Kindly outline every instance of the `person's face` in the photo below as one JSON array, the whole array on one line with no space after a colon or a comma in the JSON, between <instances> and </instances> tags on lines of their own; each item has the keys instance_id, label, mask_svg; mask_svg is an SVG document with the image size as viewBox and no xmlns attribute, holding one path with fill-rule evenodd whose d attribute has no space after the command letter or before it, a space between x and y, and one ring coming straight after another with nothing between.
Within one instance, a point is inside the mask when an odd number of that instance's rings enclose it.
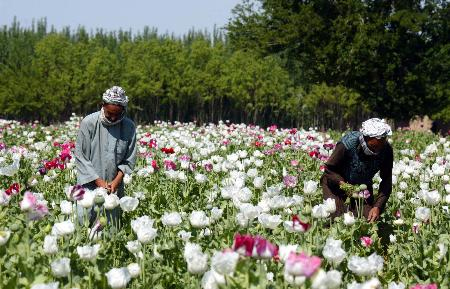
<instances>
[{"instance_id":1,"label":"person's face","mask_svg":"<svg viewBox=\"0 0 450 289\"><path fill-rule=\"evenodd\" d=\"M122 116L124 109L122 106L113 104L103 104L103 108L105 116L109 121L114 122L120 119Z\"/></svg>"},{"instance_id":2,"label":"person's face","mask_svg":"<svg viewBox=\"0 0 450 289\"><path fill-rule=\"evenodd\" d=\"M375 153L379 153L384 147L386 143L386 137L378 139L374 137L368 137L366 140L367 145L370 150Z\"/></svg>"}]
</instances>

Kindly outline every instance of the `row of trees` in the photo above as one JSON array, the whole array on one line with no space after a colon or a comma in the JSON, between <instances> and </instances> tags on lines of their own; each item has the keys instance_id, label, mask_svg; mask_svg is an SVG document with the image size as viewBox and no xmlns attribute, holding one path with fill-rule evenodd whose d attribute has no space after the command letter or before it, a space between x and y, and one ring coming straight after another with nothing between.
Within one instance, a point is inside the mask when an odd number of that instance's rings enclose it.
<instances>
[{"instance_id":1,"label":"row of trees","mask_svg":"<svg viewBox=\"0 0 450 289\"><path fill-rule=\"evenodd\" d=\"M130 98L129 112L136 121L150 121L157 119L206 122L229 118L236 121L261 122L268 112L278 114L284 109L286 100L293 95L293 86L288 74L274 57L256 58L253 54L241 51L229 52L222 35L216 31L213 35L193 32L181 39L167 35L159 36L155 30L145 29L144 33L133 36L131 32L107 33L100 31L89 35L82 27L73 33L68 29L58 32L52 30L47 33L45 21L39 21L36 27L22 28L16 23L0 32L1 53L0 80L0 110L3 117L28 120L35 119L48 122L66 119L71 113L86 114L99 108L102 93L113 85L120 85L125 88Z\"/></svg>"},{"instance_id":2,"label":"row of trees","mask_svg":"<svg viewBox=\"0 0 450 289\"><path fill-rule=\"evenodd\" d=\"M125 88L130 98L129 114L138 122L146 122L154 119L207 122L216 122L221 119L265 125L276 123L288 126L317 126L340 129L348 125L355 126L364 118L374 115L404 121L417 114L427 114L444 121L450 120L450 31L449 27L450 9L447 1L377 1L347 0L343 1L245 0L233 10L233 17L227 26L226 34L216 28L212 33L192 31L182 37L159 35L155 29L145 28L140 34L129 31L107 32L100 30L88 33L83 27L73 30L69 28L58 31L48 28L45 20L41 20L31 27L21 27L15 20L12 25L0 28L0 117L49 122L66 120L72 112L84 115L98 109L103 91L114 84Z\"/></svg>"},{"instance_id":3,"label":"row of trees","mask_svg":"<svg viewBox=\"0 0 450 289\"><path fill-rule=\"evenodd\" d=\"M0 80L0 109L2 117L26 120L37 119L47 123L67 119L72 112L84 115L99 108L102 93L111 85L122 85L130 98L129 114L138 122L147 122L156 119L205 122L216 122L221 119L266 125L277 123L293 126L306 126L318 124L331 125L342 125L356 116L358 94L341 87L329 87L324 84L314 86L309 92L295 85L288 72L282 65L279 57L269 55L262 57L251 51L231 50L224 35L216 30L213 34L193 32L182 38L157 34L155 30L146 29L141 33L133 36L131 32L107 33L100 31L88 34L82 27L72 33L68 28L58 32L51 29L48 33L44 19L31 28L22 28L16 22L10 27L4 27L0 33L1 53Z\"/></svg>"}]
</instances>

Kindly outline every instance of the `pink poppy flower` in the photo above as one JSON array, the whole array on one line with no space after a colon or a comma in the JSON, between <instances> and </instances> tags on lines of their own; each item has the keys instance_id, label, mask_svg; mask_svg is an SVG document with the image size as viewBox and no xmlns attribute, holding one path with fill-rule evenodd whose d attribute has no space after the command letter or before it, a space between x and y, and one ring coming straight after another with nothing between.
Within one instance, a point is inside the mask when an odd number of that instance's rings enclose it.
<instances>
[{"instance_id":1,"label":"pink poppy flower","mask_svg":"<svg viewBox=\"0 0 450 289\"><path fill-rule=\"evenodd\" d=\"M255 241L254 237L250 235L244 235L236 234L234 238L233 249L234 250L242 255L248 256L252 256L253 248Z\"/></svg>"},{"instance_id":2,"label":"pink poppy flower","mask_svg":"<svg viewBox=\"0 0 450 289\"><path fill-rule=\"evenodd\" d=\"M50 212L49 211L46 205L42 203L36 205L30 213L29 211L28 218L31 220L36 220L41 219L46 215Z\"/></svg>"},{"instance_id":3,"label":"pink poppy flower","mask_svg":"<svg viewBox=\"0 0 450 289\"><path fill-rule=\"evenodd\" d=\"M253 239L255 240L253 251L253 256L268 259L274 257L278 255L278 247L267 240L259 236L257 236Z\"/></svg>"},{"instance_id":4,"label":"pink poppy flower","mask_svg":"<svg viewBox=\"0 0 450 289\"><path fill-rule=\"evenodd\" d=\"M359 196L362 198L366 199L370 197L370 191L366 189L366 190L359 192Z\"/></svg>"},{"instance_id":5,"label":"pink poppy flower","mask_svg":"<svg viewBox=\"0 0 450 289\"><path fill-rule=\"evenodd\" d=\"M173 161L165 160L164 163L165 169L168 170L176 170L176 165Z\"/></svg>"},{"instance_id":6,"label":"pink poppy flower","mask_svg":"<svg viewBox=\"0 0 450 289\"><path fill-rule=\"evenodd\" d=\"M269 132L274 133L277 129L277 125L271 125L269 128Z\"/></svg>"},{"instance_id":7,"label":"pink poppy flower","mask_svg":"<svg viewBox=\"0 0 450 289\"><path fill-rule=\"evenodd\" d=\"M417 284L413 286L410 287L410 289L436 289L438 288L437 284L433 284L435 283L431 284Z\"/></svg>"},{"instance_id":8,"label":"pink poppy flower","mask_svg":"<svg viewBox=\"0 0 450 289\"><path fill-rule=\"evenodd\" d=\"M62 151L61 152L59 156L62 162L66 162L71 160L72 156L71 157L71 153L69 149L65 149Z\"/></svg>"},{"instance_id":9,"label":"pink poppy flower","mask_svg":"<svg viewBox=\"0 0 450 289\"><path fill-rule=\"evenodd\" d=\"M418 234L420 229L420 227L419 223L413 223L412 230L415 234Z\"/></svg>"},{"instance_id":10,"label":"pink poppy flower","mask_svg":"<svg viewBox=\"0 0 450 289\"><path fill-rule=\"evenodd\" d=\"M159 167L156 160L152 160L151 165L152 167L155 171L159 169Z\"/></svg>"},{"instance_id":11,"label":"pink poppy flower","mask_svg":"<svg viewBox=\"0 0 450 289\"><path fill-rule=\"evenodd\" d=\"M361 242L361 244L362 246L367 248L371 246L373 244L373 240L369 237L368 236L364 236L360 238Z\"/></svg>"},{"instance_id":12,"label":"pink poppy flower","mask_svg":"<svg viewBox=\"0 0 450 289\"><path fill-rule=\"evenodd\" d=\"M70 199L74 201L81 200L83 199L85 192L84 188L80 185L74 185L71 190L70 193Z\"/></svg>"},{"instance_id":13,"label":"pink poppy flower","mask_svg":"<svg viewBox=\"0 0 450 289\"><path fill-rule=\"evenodd\" d=\"M20 203L20 207L22 211L28 211L32 210L35 206L37 202L37 200L34 194L30 192L26 191L28 192L25 192L23 199Z\"/></svg>"},{"instance_id":14,"label":"pink poppy flower","mask_svg":"<svg viewBox=\"0 0 450 289\"><path fill-rule=\"evenodd\" d=\"M283 179L283 184L288 188L293 188L297 185L298 181L296 176L286 175Z\"/></svg>"},{"instance_id":15,"label":"pink poppy flower","mask_svg":"<svg viewBox=\"0 0 450 289\"><path fill-rule=\"evenodd\" d=\"M293 226L298 225L299 225L303 228L303 232L306 232L311 226L311 224L305 223L301 221L298 215L293 215L292 218Z\"/></svg>"},{"instance_id":16,"label":"pink poppy flower","mask_svg":"<svg viewBox=\"0 0 450 289\"><path fill-rule=\"evenodd\" d=\"M298 254L294 252L291 252L288 257L285 264L287 273L294 276L300 276L311 277L320 267L321 263L321 259L316 256L309 256L302 252L302 253Z\"/></svg>"},{"instance_id":17,"label":"pink poppy flower","mask_svg":"<svg viewBox=\"0 0 450 289\"><path fill-rule=\"evenodd\" d=\"M18 194L20 190L20 185L17 183L13 183L9 188L5 190L5 193L9 196Z\"/></svg>"},{"instance_id":18,"label":"pink poppy flower","mask_svg":"<svg viewBox=\"0 0 450 289\"><path fill-rule=\"evenodd\" d=\"M208 172L211 172L213 169L213 165L210 163L208 163L204 165L204 169Z\"/></svg>"}]
</instances>

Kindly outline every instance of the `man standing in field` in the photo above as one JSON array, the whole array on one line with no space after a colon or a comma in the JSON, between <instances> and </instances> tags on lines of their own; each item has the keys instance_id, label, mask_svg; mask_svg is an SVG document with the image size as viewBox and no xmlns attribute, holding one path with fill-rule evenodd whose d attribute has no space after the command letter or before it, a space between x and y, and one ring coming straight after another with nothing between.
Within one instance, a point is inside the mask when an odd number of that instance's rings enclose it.
<instances>
[{"instance_id":1,"label":"man standing in field","mask_svg":"<svg viewBox=\"0 0 450 289\"><path fill-rule=\"evenodd\" d=\"M110 193L117 194L119 198L123 196L124 189L123 180L124 174L131 174L135 164L136 158L136 130L134 122L125 116L128 102L128 98L122 88L114 85L103 94L103 102L101 110L85 117L81 122L75 148L75 155L77 171L77 183L88 189L93 190L100 187L105 189ZM116 208L112 213L114 220L119 216L120 208Z\"/></svg>"},{"instance_id":2,"label":"man standing in field","mask_svg":"<svg viewBox=\"0 0 450 289\"><path fill-rule=\"evenodd\" d=\"M325 165L325 171L321 179L324 199L331 198L335 200L336 206L336 212L331 216L332 218L343 215L347 210L345 203L347 196L346 192L342 188L348 184L355 185L366 185L368 193L364 200L363 211L363 215L370 222L378 220L382 211L383 211L392 190L392 180L393 152L392 148L385 138L392 133L390 126L383 120L376 118L372 118L362 123L362 127L360 131L353 131L346 134L337 144L331 156ZM375 199L373 195L373 186L372 179L379 170L382 181L381 181L377 198ZM356 200L351 198L349 210L356 213Z\"/></svg>"}]
</instances>

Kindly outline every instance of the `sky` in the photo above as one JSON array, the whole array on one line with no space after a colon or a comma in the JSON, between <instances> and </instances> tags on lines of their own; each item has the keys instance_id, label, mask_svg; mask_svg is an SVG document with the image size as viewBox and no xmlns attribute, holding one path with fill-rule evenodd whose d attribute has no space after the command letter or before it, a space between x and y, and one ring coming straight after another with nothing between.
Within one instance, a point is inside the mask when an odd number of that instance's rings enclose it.
<instances>
[{"instance_id":1,"label":"sky","mask_svg":"<svg viewBox=\"0 0 450 289\"><path fill-rule=\"evenodd\" d=\"M52 24L58 31L63 27L69 26L73 29L83 25L88 31L102 28L108 31L116 31L121 28L128 31L131 27L133 32L142 31L145 26L158 28L158 33L162 34L166 32L180 36L186 33L191 29L212 31L214 26L223 27L232 15L231 10L241 0L146 0L66 0L0 0L0 25L10 25L15 15L22 26L30 27L33 20L37 20L45 17L49 28Z\"/></svg>"}]
</instances>

